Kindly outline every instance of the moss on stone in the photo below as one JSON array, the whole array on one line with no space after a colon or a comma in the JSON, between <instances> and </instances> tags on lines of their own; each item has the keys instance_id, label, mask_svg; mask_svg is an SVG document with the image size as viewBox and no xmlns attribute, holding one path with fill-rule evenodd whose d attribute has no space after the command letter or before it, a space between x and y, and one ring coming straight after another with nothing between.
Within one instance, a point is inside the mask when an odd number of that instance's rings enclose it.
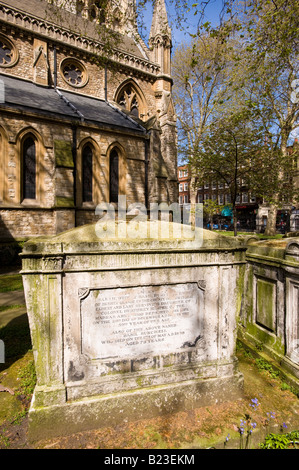
<instances>
[{"instance_id":1,"label":"moss on stone","mask_svg":"<svg viewBox=\"0 0 299 470\"><path fill-rule=\"evenodd\" d=\"M236 288L237 290L237 306L236 304L237 309L237 313L238 315L241 310L241 308L244 290L245 270L245 264L244 266L240 266L238 271L237 284Z\"/></svg>"},{"instance_id":2,"label":"moss on stone","mask_svg":"<svg viewBox=\"0 0 299 470\"><path fill-rule=\"evenodd\" d=\"M55 202L55 206L58 207L74 207L74 202L73 198L67 197L56 197Z\"/></svg>"},{"instance_id":3,"label":"moss on stone","mask_svg":"<svg viewBox=\"0 0 299 470\"><path fill-rule=\"evenodd\" d=\"M94 251L128 251L141 252L145 250L171 252L185 250L197 252L203 250L215 252L216 256L224 251L239 251L245 253L246 247L243 243L230 237L222 236L208 230L197 228L195 235L192 227L185 225L182 233L182 224L170 223L163 221L139 221L139 235L132 234L132 225L128 226L131 222L115 221L112 219L102 223L90 224L74 228L52 237L40 237L36 240L28 241L24 246L23 254L32 252L31 246L33 241L35 248L35 254L43 252L49 252L53 253L53 245L56 244L61 247L62 244L74 252L80 251L92 253ZM57 202L62 206L66 203L73 204L73 200L66 198L57 198Z\"/></svg>"},{"instance_id":4,"label":"moss on stone","mask_svg":"<svg viewBox=\"0 0 299 470\"><path fill-rule=\"evenodd\" d=\"M246 337L247 339L251 338L250 342L254 341L256 343L260 342L262 346L269 350L271 350L275 353L279 355L284 355L285 349L283 342L279 337L268 331L260 327L254 323L248 322L246 326L246 331L247 333Z\"/></svg>"},{"instance_id":5,"label":"moss on stone","mask_svg":"<svg viewBox=\"0 0 299 470\"><path fill-rule=\"evenodd\" d=\"M68 168L74 168L74 165L72 151L72 146L71 142L59 140L54 140L55 161L57 166Z\"/></svg>"}]
</instances>

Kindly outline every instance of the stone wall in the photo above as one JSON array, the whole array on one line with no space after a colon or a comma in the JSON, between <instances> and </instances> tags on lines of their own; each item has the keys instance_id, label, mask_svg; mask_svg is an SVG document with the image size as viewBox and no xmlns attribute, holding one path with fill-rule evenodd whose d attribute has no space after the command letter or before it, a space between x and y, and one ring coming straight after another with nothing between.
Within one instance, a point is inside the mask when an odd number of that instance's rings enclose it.
<instances>
[{"instance_id":1,"label":"stone wall","mask_svg":"<svg viewBox=\"0 0 299 470\"><path fill-rule=\"evenodd\" d=\"M24 210L11 209L7 210L2 209L0 213L0 236L1 240L8 240L11 238L21 239L22 238L29 238L33 236L41 236L45 234L52 235L56 233L55 215L53 211L40 209L32 210L28 209Z\"/></svg>"},{"instance_id":2,"label":"stone wall","mask_svg":"<svg viewBox=\"0 0 299 470\"><path fill-rule=\"evenodd\" d=\"M4 110L0 118L0 225L0 238L21 237L52 234L55 227L59 231L61 227L69 227L71 220L78 220L80 225L94 219L89 212L101 202L109 200L109 152L114 144L118 146L122 158L120 193L127 195L127 203L166 202L177 202L176 155L176 118L171 96L172 80L165 70L161 76L161 63L152 63L152 52L141 42L137 46L131 38L125 38L120 51L117 45L109 54L110 61L103 64L102 59L104 51L94 27L67 13L67 18L75 23L62 22L62 18L47 11L48 3L37 1L34 9L34 1L24 7L25 12L20 12L22 5L13 1L11 6L0 5L0 35L12 45L16 60L11 64L1 66L1 73L36 84L40 87L53 87L55 83L60 90L109 101L114 106L121 89L129 83L138 98L140 123L146 127L149 119L157 119L159 128L156 138L159 145L149 151L151 162L148 169L148 187L146 187L146 155L149 136L143 139L135 138L123 129L106 128L104 132L96 125L77 125L77 169L72 162L73 122L65 117L51 119L44 115L38 116L36 112ZM37 201L26 203L22 202L21 173L21 142L27 132L32 132L38 140ZM82 187L80 159L83 145L88 141L93 144L96 152L96 167L93 181L94 199L91 204L82 204L80 192ZM82 73L82 82L76 84L68 82L63 71L63 66L67 62L78 67ZM68 157L62 163L57 156L58 148L63 142L67 148ZM62 209L70 212L63 223ZM34 218L30 212L38 208L47 210L35 211ZM73 213L74 208L80 212L76 218ZM82 29L83 23L88 29ZM170 65L170 48L168 61ZM140 50L141 43L144 50Z\"/></svg>"},{"instance_id":3,"label":"stone wall","mask_svg":"<svg viewBox=\"0 0 299 470\"><path fill-rule=\"evenodd\" d=\"M252 346L264 351L287 371L299 379L299 238L288 238L290 239L274 240L252 243L246 254L246 270L244 280L242 308L240 317L241 321L240 337L249 342Z\"/></svg>"},{"instance_id":4,"label":"stone wall","mask_svg":"<svg viewBox=\"0 0 299 470\"><path fill-rule=\"evenodd\" d=\"M77 128L76 162L77 167L76 198L75 202L73 143L73 137L71 124L63 121L58 122L54 119L42 120L36 117L25 118L21 115L8 112L1 113L0 124L2 158L0 170L0 239L23 238L39 235L49 235L57 233L75 226L70 226L70 221L75 219L73 213L74 209L79 211L78 219L80 225L96 220L95 215L96 206L103 201L109 201L109 152L115 145L120 151L121 156L120 187L120 194L126 194L128 205L136 202L145 203L145 143L143 138L106 131L83 124ZM21 142L27 134L33 134L37 140L37 200L28 201L22 201L21 174ZM94 150L93 201L87 204L83 203L80 195L82 175L81 165L82 157L82 146L89 141ZM62 208L65 214L69 212L66 223L61 220ZM91 219L90 213L92 209L94 214ZM59 222L55 223L58 216Z\"/></svg>"}]
</instances>

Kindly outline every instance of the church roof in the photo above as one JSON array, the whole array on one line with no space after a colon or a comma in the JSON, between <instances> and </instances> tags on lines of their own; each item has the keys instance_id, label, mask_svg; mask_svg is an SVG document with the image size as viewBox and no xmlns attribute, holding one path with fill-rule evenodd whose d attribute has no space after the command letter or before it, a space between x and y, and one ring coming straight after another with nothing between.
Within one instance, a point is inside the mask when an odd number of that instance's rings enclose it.
<instances>
[{"instance_id":1,"label":"church roof","mask_svg":"<svg viewBox=\"0 0 299 470\"><path fill-rule=\"evenodd\" d=\"M81 120L88 123L94 123L102 127L106 127L143 134L146 132L144 128L132 119L105 101L92 97L69 92L63 90L56 92L54 88L42 87L28 81L0 74L0 79L4 84L4 96L5 102L0 104L0 108L11 108L23 111L32 112L45 116Z\"/></svg>"},{"instance_id":2,"label":"church roof","mask_svg":"<svg viewBox=\"0 0 299 470\"><path fill-rule=\"evenodd\" d=\"M107 45L107 38L111 43L111 47L128 53L143 59L148 59L142 39L136 39L136 35L125 35L112 33L112 35L107 35L106 29L95 23L70 12L62 8L57 8L46 0L26 0L26 2L20 2L20 0L5 0L0 2L0 5L7 6L36 18L40 19L48 23L52 23L56 27L60 27L79 35ZM18 20L18 24L22 27L22 21Z\"/></svg>"}]
</instances>

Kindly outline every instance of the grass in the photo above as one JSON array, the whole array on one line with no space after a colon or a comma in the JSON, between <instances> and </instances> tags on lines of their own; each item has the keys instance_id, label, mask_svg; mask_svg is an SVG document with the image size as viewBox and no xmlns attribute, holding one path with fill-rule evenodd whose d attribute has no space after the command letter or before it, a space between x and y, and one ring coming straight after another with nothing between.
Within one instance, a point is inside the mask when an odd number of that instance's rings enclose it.
<instances>
[{"instance_id":1,"label":"grass","mask_svg":"<svg viewBox=\"0 0 299 470\"><path fill-rule=\"evenodd\" d=\"M278 371L274 369L273 368L271 364L262 358L256 358L255 361L259 371L267 371L272 378L277 378L279 375L279 371Z\"/></svg>"},{"instance_id":2,"label":"grass","mask_svg":"<svg viewBox=\"0 0 299 470\"><path fill-rule=\"evenodd\" d=\"M10 275L6 275L0 276L0 293L9 292L23 289L22 277L21 274L12 274Z\"/></svg>"},{"instance_id":3,"label":"grass","mask_svg":"<svg viewBox=\"0 0 299 470\"><path fill-rule=\"evenodd\" d=\"M29 327L27 315L25 314L15 318L7 324L0 327L0 337L5 345L5 364L0 364L0 371L4 369L24 355L32 347ZM16 291L19 291L23 289L22 278L21 274L0 275L0 293ZM22 304L12 304L10 305L6 305L0 306L0 313L8 311L12 309L17 309L25 306Z\"/></svg>"},{"instance_id":4,"label":"grass","mask_svg":"<svg viewBox=\"0 0 299 470\"><path fill-rule=\"evenodd\" d=\"M9 393L3 393L1 398L0 415L0 448L11 448L11 429L21 427L27 415L36 380L30 333L27 315L24 314L13 318L9 322L0 328L0 337L5 345L5 363L0 365L0 381L2 385L13 391L13 394ZM18 291L23 290L22 278L20 274L8 274L0 276L0 293ZM13 303L15 304L0 306L0 314L12 310L18 309L24 307L24 305Z\"/></svg>"},{"instance_id":5,"label":"grass","mask_svg":"<svg viewBox=\"0 0 299 470\"><path fill-rule=\"evenodd\" d=\"M25 305L23 304L11 304L13 305L8 305L0 306L0 313L3 312L7 311L8 310L13 310L25 307Z\"/></svg>"},{"instance_id":6,"label":"grass","mask_svg":"<svg viewBox=\"0 0 299 470\"><path fill-rule=\"evenodd\" d=\"M264 234L251 232L238 232L237 235L252 235L256 236L260 239L262 240L273 239L282 239L284 235L282 234L277 234L273 236L265 236ZM215 230L213 231L221 235L228 236L234 236L234 232L232 231L223 231Z\"/></svg>"},{"instance_id":7,"label":"grass","mask_svg":"<svg viewBox=\"0 0 299 470\"><path fill-rule=\"evenodd\" d=\"M261 374L266 374L273 379L278 379L280 382L280 391L289 391L293 394L299 399L299 391L298 387L289 384L283 381L286 380L284 374L279 369L274 367L270 362L265 359L261 357L256 357L249 351L245 345L243 345L241 341L237 340L236 349L237 354L240 353L245 358L252 361L255 365ZM257 343L255 349L257 351L262 351L262 344Z\"/></svg>"}]
</instances>

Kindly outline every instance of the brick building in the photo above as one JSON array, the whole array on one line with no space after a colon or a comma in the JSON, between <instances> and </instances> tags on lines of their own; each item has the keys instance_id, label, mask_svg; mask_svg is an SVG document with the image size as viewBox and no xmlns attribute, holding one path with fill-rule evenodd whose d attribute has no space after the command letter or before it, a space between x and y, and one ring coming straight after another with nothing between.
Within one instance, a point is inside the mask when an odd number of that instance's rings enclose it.
<instances>
[{"instance_id":1,"label":"brick building","mask_svg":"<svg viewBox=\"0 0 299 470\"><path fill-rule=\"evenodd\" d=\"M96 220L95 207L102 202L117 203L118 194L126 195L127 204L138 202L149 206L150 202L177 202L176 119L171 95L172 81L170 73L171 37L164 0L156 0L154 9L148 47L137 32L135 0L122 0L116 3L108 2L108 9L101 9L101 3L88 0L60 2L60 8L45 0L29 0L25 2L6 0L0 2L0 224L0 240L53 234ZM104 39L112 28L115 34Z\"/></svg>"},{"instance_id":2,"label":"brick building","mask_svg":"<svg viewBox=\"0 0 299 470\"><path fill-rule=\"evenodd\" d=\"M190 203L190 184L191 178L188 165L183 165L178 167L178 173L179 195L179 203L180 205Z\"/></svg>"},{"instance_id":3,"label":"brick building","mask_svg":"<svg viewBox=\"0 0 299 470\"><path fill-rule=\"evenodd\" d=\"M215 179L206 181L202 184L194 184L194 178L191 174L191 170L188 164L179 166L178 167L179 204L194 203L203 203L208 200L214 201L217 205L229 208L231 204L231 197L228 185ZM260 202L252 193L243 181L238 180L239 194L237 195L236 204L238 223L239 228L245 230L256 230L256 217ZM214 223L230 224L229 210L224 210L224 212L214 216ZM204 220L204 224L208 222Z\"/></svg>"},{"instance_id":4,"label":"brick building","mask_svg":"<svg viewBox=\"0 0 299 470\"><path fill-rule=\"evenodd\" d=\"M189 165L178 166L179 200L180 204L191 202L203 203L208 200L213 201L220 206L226 206L221 214L214 215L213 219L215 224L224 224L229 225L232 220L229 209L231 202L231 198L229 186L222 181L218 181L214 178L207 179L201 185L197 178L191 175L191 169ZM257 197L248 185L245 179L237 178L238 193L236 199L236 206L238 225L239 230L249 231L264 232L266 226L269 209L269 205L261 197ZM277 211L276 230L283 233L288 231L295 232L299 231L299 207L296 194L296 198L292 201L281 201L281 205ZM288 177L295 193L299 193L299 160L298 156L299 148L298 139L295 138L294 143L288 147L288 152L293 161L292 173Z\"/></svg>"},{"instance_id":5,"label":"brick building","mask_svg":"<svg viewBox=\"0 0 299 470\"><path fill-rule=\"evenodd\" d=\"M259 205L258 204L259 201L246 185L246 183L238 179L237 183L239 187L239 192L236 198L236 204L238 227L242 230L256 230L256 216ZM220 206L230 207L231 203L231 194L228 185L223 182L215 180L205 181L202 185L197 188L196 201L199 203L203 203L207 200L211 200ZM230 212L226 210L222 213L227 214ZM225 222L229 223L229 217ZM215 218L220 220L222 219L218 217Z\"/></svg>"}]
</instances>

